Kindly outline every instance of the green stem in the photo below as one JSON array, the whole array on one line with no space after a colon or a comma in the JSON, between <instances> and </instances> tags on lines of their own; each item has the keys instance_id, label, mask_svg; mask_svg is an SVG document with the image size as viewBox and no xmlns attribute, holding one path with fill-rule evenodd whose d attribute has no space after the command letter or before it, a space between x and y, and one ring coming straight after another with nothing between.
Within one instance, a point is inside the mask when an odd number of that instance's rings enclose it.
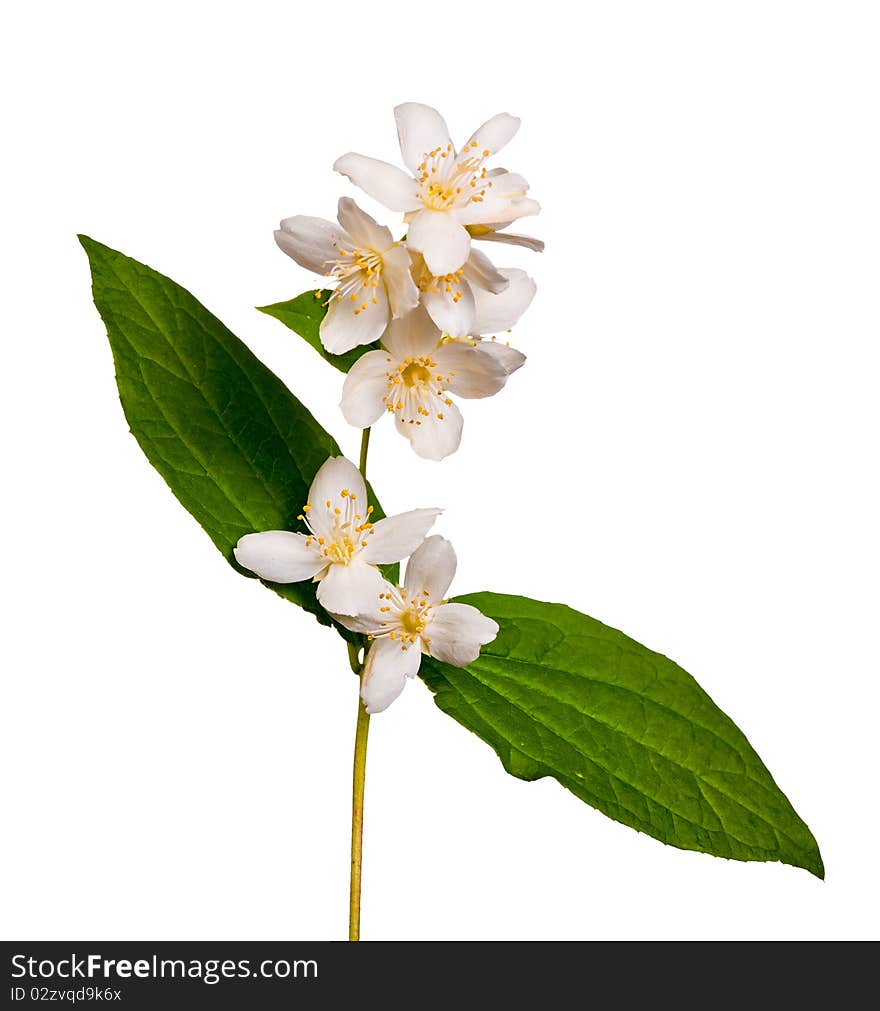
<instances>
[{"instance_id":1,"label":"green stem","mask_svg":"<svg viewBox=\"0 0 880 1011\"><path fill-rule=\"evenodd\" d=\"M361 699L360 690L363 686L363 668L359 661L359 648L349 642L348 647L349 659L352 669L360 678L353 766L351 849L349 941L360 941L360 918L364 801L367 746L370 718ZM363 430L359 469L365 481L370 428Z\"/></svg>"},{"instance_id":2,"label":"green stem","mask_svg":"<svg viewBox=\"0 0 880 1011\"><path fill-rule=\"evenodd\" d=\"M366 467L371 428L367 428L363 430L360 453L359 469L365 481L366 481Z\"/></svg>"},{"instance_id":3,"label":"green stem","mask_svg":"<svg viewBox=\"0 0 880 1011\"><path fill-rule=\"evenodd\" d=\"M364 799L367 745L370 718L359 696L355 742L353 772L351 853L349 941L356 941L360 940L360 912Z\"/></svg>"}]
</instances>

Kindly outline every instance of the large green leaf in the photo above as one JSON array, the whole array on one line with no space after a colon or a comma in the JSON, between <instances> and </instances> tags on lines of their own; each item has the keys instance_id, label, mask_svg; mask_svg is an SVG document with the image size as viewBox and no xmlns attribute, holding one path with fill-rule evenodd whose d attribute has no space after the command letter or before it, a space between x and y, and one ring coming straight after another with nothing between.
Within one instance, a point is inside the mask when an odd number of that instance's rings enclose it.
<instances>
[{"instance_id":1,"label":"large green leaf","mask_svg":"<svg viewBox=\"0 0 880 1011\"><path fill-rule=\"evenodd\" d=\"M79 236L91 264L94 301L106 325L113 356L121 402L133 435L180 502L196 519L232 566L238 569L231 550L242 535L255 531L298 528L297 516L306 500L313 475L328 456L341 454L338 445L288 389L251 351L185 289L147 266L85 236ZM314 583L268 584L275 592L310 611L324 624L332 623L317 601ZM382 515L379 503L371 496L377 518ZM396 566L386 573L395 579Z\"/></svg>"},{"instance_id":2,"label":"large green leaf","mask_svg":"<svg viewBox=\"0 0 880 1011\"><path fill-rule=\"evenodd\" d=\"M672 661L598 621L565 606L494 593L477 593L457 599L475 606L499 622L500 634L467 669L457 669L425 657L422 674L440 708L491 745L510 774L529 781L550 775L583 800L614 819L672 845L740 860L783 861L824 877L822 860L815 840L740 730L714 703L691 676Z\"/></svg>"},{"instance_id":3,"label":"large green leaf","mask_svg":"<svg viewBox=\"0 0 880 1011\"><path fill-rule=\"evenodd\" d=\"M379 348L378 342L369 345L357 347L341 355L334 355L325 350L320 339L319 328L326 312L326 303L332 293L330 290L306 292L289 301L258 307L260 311L276 318L300 336L327 361L340 371L347 373L359 358L368 351Z\"/></svg>"}]
</instances>

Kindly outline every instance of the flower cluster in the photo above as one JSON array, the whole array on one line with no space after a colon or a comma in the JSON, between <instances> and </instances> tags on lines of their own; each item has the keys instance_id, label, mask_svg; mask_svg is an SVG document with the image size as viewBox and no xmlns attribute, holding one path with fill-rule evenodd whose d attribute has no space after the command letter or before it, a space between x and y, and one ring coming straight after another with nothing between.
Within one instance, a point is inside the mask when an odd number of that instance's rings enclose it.
<instances>
[{"instance_id":1,"label":"flower cluster","mask_svg":"<svg viewBox=\"0 0 880 1011\"><path fill-rule=\"evenodd\" d=\"M318 582L318 601L344 627L367 636L371 644L366 657L362 680L362 695L368 713L383 711L401 692L408 678L417 674L423 652L460 667L478 658L480 646L494 640L499 625L469 605L447 603L443 598L453 578L457 562L451 545L441 537L425 537L441 509L420 509L372 522L365 481L356 467L342 456L328 459L317 472L299 518L309 532L270 531L248 534L240 539L234 551L238 563L268 581L286 583L310 580ZM377 566L398 561L410 555L403 586L395 586L385 580Z\"/></svg>"},{"instance_id":2,"label":"flower cluster","mask_svg":"<svg viewBox=\"0 0 880 1011\"><path fill-rule=\"evenodd\" d=\"M345 379L340 407L348 423L367 430L385 413L393 414L397 428L420 457L441 461L459 447L464 421L452 398L484 398L498 393L526 358L518 351L490 336L512 329L535 296L535 284L522 269L497 269L485 254L472 247L472 239L509 243L540 251L540 240L504 231L513 221L539 211L522 176L485 165L516 133L520 120L503 113L484 123L458 151L439 112L422 104L406 103L395 110L402 157L408 171L352 152L338 159L334 168L391 210L402 212L406 235L398 240L347 196L338 201L338 224L303 215L283 220L275 238L280 248L304 267L327 278L332 287L319 333L324 348L334 355L365 347ZM452 545L440 536L426 536L441 510L421 509L373 521L363 474L344 457L334 457L319 468L299 517L305 531L269 531L242 536L234 552L239 565L278 584L314 580L320 605L344 628L366 637L368 645L361 676L361 693L368 713L385 710L418 671L423 653L454 666L467 666L496 636L500 627L474 607L445 600L457 564ZM402 586L387 582L378 566L409 558Z\"/></svg>"},{"instance_id":3,"label":"flower cluster","mask_svg":"<svg viewBox=\"0 0 880 1011\"><path fill-rule=\"evenodd\" d=\"M435 109L409 102L394 109L403 161L408 170L352 152L337 159L334 168L390 210L402 212L405 237L399 240L348 197L339 200L338 223L301 215L283 220L274 235L280 248L302 266L325 277L332 289L320 330L322 345L334 355L380 341L380 349L360 357L346 379L341 405L344 416L355 427L368 428L386 412L395 416L396 427L419 456L439 461L459 448L463 421L452 397L483 398L497 393L526 358L503 342L486 338L512 329L536 294L534 282L524 271L499 269L471 243L473 239L506 242L540 250L540 241L504 231L516 219L539 212L539 204L526 196L528 184L521 175L485 165L517 132L519 119L502 113L482 125L458 151L452 144L445 121Z\"/></svg>"}]
</instances>

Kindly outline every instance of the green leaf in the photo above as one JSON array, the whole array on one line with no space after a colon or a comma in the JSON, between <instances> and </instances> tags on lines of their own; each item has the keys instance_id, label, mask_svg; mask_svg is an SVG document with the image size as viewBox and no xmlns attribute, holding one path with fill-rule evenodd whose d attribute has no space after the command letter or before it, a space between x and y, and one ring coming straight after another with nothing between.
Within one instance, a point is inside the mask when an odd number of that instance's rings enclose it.
<instances>
[{"instance_id":1,"label":"green leaf","mask_svg":"<svg viewBox=\"0 0 880 1011\"><path fill-rule=\"evenodd\" d=\"M334 355L325 350L320 340L319 329L326 312L326 303L332 293L328 290L317 293L313 290L304 293L289 301L262 307L258 307L260 311L276 318L300 336L327 361L340 371L347 373L359 358L368 351L378 349L379 342L357 347L341 355Z\"/></svg>"},{"instance_id":2,"label":"green leaf","mask_svg":"<svg viewBox=\"0 0 880 1011\"><path fill-rule=\"evenodd\" d=\"M610 817L673 846L740 860L779 861L825 876L816 841L740 730L681 667L614 629L565 606L495 593L478 593L459 598L499 622L500 634L467 669L458 669L424 657L422 676L435 694L435 704L494 748L508 773L528 781L551 776L577 796Z\"/></svg>"},{"instance_id":3,"label":"green leaf","mask_svg":"<svg viewBox=\"0 0 880 1011\"><path fill-rule=\"evenodd\" d=\"M288 389L252 352L186 290L152 269L88 237L79 236L91 265L94 301L105 324L113 355L120 399L131 430L148 459L234 568L252 577L236 564L231 550L243 534L273 529L295 529L314 474L328 456L341 455L338 445ZM278 594L312 612L323 625L332 621L318 603L313 582L286 584L265 583ZM370 498L378 518L384 514L371 491ZM396 565L385 570L389 578L397 579ZM357 639L337 626L347 639Z\"/></svg>"}]
</instances>

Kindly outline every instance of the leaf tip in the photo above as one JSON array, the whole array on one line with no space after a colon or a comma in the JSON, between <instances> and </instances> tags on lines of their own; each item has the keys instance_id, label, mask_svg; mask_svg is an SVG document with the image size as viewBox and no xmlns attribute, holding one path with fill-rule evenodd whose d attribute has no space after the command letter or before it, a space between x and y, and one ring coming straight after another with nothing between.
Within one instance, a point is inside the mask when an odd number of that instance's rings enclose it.
<instances>
[{"instance_id":1,"label":"leaf tip","mask_svg":"<svg viewBox=\"0 0 880 1011\"><path fill-rule=\"evenodd\" d=\"M812 859L805 864L805 869L822 881L825 882L825 869L823 860L817 845L814 854L811 854Z\"/></svg>"},{"instance_id":2,"label":"leaf tip","mask_svg":"<svg viewBox=\"0 0 880 1011\"><path fill-rule=\"evenodd\" d=\"M818 844L807 826L801 823L806 830L808 838L807 844L795 850L790 850L776 857L783 863L804 869L821 881L825 881L825 868L823 860Z\"/></svg>"}]
</instances>

